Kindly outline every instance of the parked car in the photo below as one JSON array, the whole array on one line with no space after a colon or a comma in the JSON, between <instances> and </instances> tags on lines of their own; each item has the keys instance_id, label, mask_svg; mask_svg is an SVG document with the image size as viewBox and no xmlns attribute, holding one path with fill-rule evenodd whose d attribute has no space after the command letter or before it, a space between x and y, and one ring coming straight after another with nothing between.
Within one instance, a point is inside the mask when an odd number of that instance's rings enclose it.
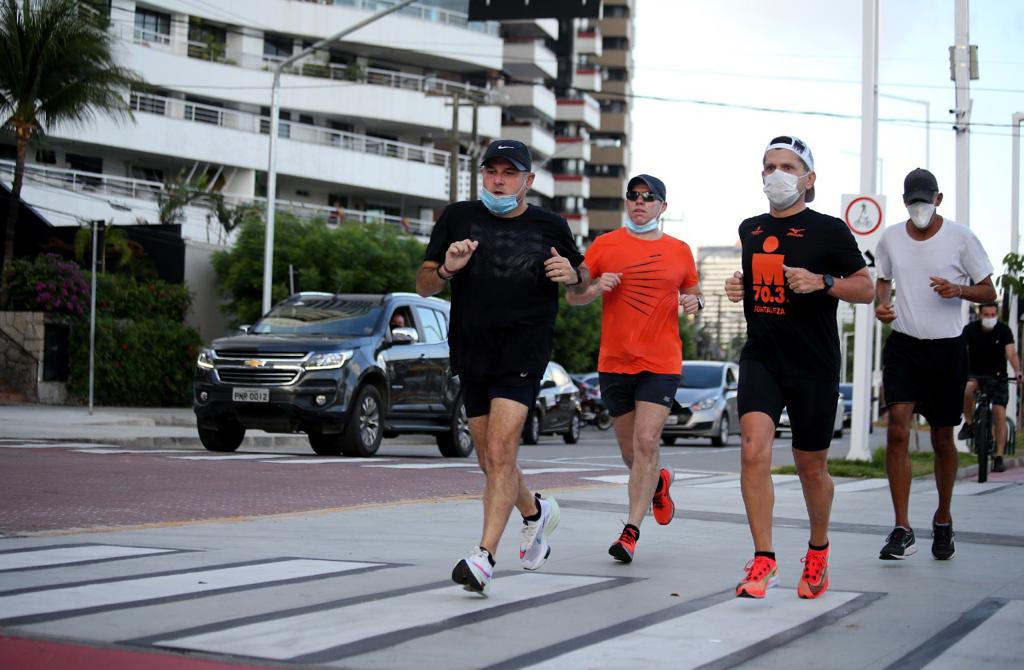
<instances>
[{"instance_id":1,"label":"parked car","mask_svg":"<svg viewBox=\"0 0 1024 670\"><path fill-rule=\"evenodd\" d=\"M844 398L840 393L837 397L837 409L833 429L833 438L841 438L844 433ZM775 437L780 437L783 432L791 432L791 426L788 412L788 408L784 408L780 417L779 424L776 426Z\"/></svg>"},{"instance_id":2,"label":"parked car","mask_svg":"<svg viewBox=\"0 0 1024 670\"><path fill-rule=\"evenodd\" d=\"M554 362L549 362L542 378L540 390L534 408L529 412L524 428L522 438L524 444L535 445L542 434L561 434L568 445L578 443L582 424L581 397L577 386L562 366Z\"/></svg>"},{"instance_id":3,"label":"parked car","mask_svg":"<svg viewBox=\"0 0 1024 670\"><path fill-rule=\"evenodd\" d=\"M444 457L465 457L473 451L473 445L457 379L452 376L447 342L449 302L405 293L378 295L300 293L283 300L241 335L217 339L199 353L194 382L194 405L200 439L209 451L227 452L237 450L248 428L277 433L306 432L313 451L320 455L372 456L378 449L382 438L411 433L433 434Z\"/></svg>"},{"instance_id":4,"label":"parked car","mask_svg":"<svg viewBox=\"0 0 1024 670\"><path fill-rule=\"evenodd\" d=\"M843 400L843 426L848 428L851 424L853 397L853 384L847 383L843 383L839 385L839 390Z\"/></svg>"},{"instance_id":5,"label":"parked car","mask_svg":"<svg viewBox=\"0 0 1024 670\"><path fill-rule=\"evenodd\" d=\"M612 425L611 417L606 405L602 399L598 372L575 374L569 375L576 384L580 392L583 425L593 424L600 430L608 430Z\"/></svg>"},{"instance_id":6,"label":"parked car","mask_svg":"<svg viewBox=\"0 0 1024 670\"><path fill-rule=\"evenodd\" d=\"M672 446L679 437L708 437L714 446L723 446L728 443L730 435L739 434L739 426L736 402L739 368L735 363L716 361L685 361L682 367L682 375L672 406L661 435L662 444Z\"/></svg>"}]
</instances>

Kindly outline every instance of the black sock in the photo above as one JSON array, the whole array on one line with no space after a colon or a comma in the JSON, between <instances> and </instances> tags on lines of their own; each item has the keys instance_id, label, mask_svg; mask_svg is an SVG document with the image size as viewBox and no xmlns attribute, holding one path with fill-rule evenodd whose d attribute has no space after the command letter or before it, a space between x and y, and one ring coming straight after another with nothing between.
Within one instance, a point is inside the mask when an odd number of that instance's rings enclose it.
<instances>
[{"instance_id":1,"label":"black sock","mask_svg":"<svg viewBox=\"0 0 1024 670\"><path fill-rule=\"evenodd\" d=\"M536 522L540 520L542 512L539 498L535 498L536 509L537 509L536 513L530 516L523 516L524 521Z\"/></svg>"},{"instance_id":2,"label":"black sock","mask_svg":"<svg viewBox=\"0 0 1024 670\"><path fill-rule=\"evenodd\" d=\"M829 548L829 543L827 540L824 545L820 546L815 546L809 542L808 545L811 550L818 551L823 551Z\"/></svg>"},{"instance_id":3,"label":"black sock","mask_svg":"<svg viewBox=\"0 0 1024 670\"><path fill-rule=\"evenodd\" d=\"M488 560L492 568L495 567L495 561L489 550L481 546L480 549L485 552L486 552Z\"/></svg>"},{"instance_id":4,"label":"black sock","mask_svg":"<svg viewBox=\"0 0 1024 670\"><path fill-rule=\"evenodd\" d=\"M636 538L637 539L639 538L640 530L638 527L631 524L625 524L625 528L627 529L631 529L635 532Z\"/></svg>"},{"instance_id":5,"label":"black sock","mask_svg":"<svg viewBox=\"0 0 1024 670\"><path fill-rule=\"evenodd\" d=\"M769 558L773 560L776 560L775 552L759 551L755 551L755 557L761 556Z\"/></svg>"}]
</instances>

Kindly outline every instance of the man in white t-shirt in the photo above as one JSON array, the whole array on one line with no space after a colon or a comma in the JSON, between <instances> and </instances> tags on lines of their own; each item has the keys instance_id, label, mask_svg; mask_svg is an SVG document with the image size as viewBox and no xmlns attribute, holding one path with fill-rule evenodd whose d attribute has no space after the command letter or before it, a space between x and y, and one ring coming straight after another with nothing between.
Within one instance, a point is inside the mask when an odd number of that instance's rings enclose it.
<instances>
[{"instance_id":1,"label":"man in white t-shirt","mask_svg":"<svg viewBox=\"0 0 1024 670\"><path fill-rule=\"evenodd\" d=\"M910 424L915 408L928 420L935 459L935 474L939 503L932 521L932 554L938 560L947 560L955 554L950 504L959 461L953 438L953 428L960 423L964 388L968 373L968 357L963 332L962 300L978 303L992 302L997 296L991 280L993 268L982 245L970 229L935 213L943 198L933 174L919 167L906 175L903 198L910 215L909 221L886 228L877 247L876 318L893 326L883 351L883 388L889 413L886 465L895 515L895 525L878 557L883 560L904 559L916 552L914 533L908 515L911 473L908 449ZM890 301L894 283L896 290L895 310Z\"/></svg>"}]
</instances>

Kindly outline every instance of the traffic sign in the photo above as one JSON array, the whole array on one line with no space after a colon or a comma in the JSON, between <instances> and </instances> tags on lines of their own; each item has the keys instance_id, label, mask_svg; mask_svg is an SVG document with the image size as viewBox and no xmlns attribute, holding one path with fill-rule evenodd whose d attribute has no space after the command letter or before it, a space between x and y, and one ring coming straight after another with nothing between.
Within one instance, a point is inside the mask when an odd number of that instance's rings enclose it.
<instances>
[{"instance_id":1,"label":"traffic sign","mask_svg":"<svg viewBox=\"0 0 1024 670\"><path fill-rule=\"evenodd\" d=\"M868 258L873 260L874 251L885 225L885 196L866 194L844 194L842 198L842 204L841 209L844 221L852 233L860 249Z\"/></svg>"}]
</instances>

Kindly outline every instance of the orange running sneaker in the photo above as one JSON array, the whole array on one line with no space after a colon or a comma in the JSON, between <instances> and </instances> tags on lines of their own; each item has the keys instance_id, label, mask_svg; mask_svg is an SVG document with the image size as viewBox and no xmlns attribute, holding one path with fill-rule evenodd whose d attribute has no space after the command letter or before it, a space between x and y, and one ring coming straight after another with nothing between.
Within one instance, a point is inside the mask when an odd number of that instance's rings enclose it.
<instances>
[{"instance_id":1,"label":"orange running sneaker","mask_svg":"<svg viewBox=\"0 0 1024 670\"><path fill-rule=\"evenodd\" d=\"M674 479L674 470L670 467L666 466L661 468L659 472L659 478L661 485L660 490L655 493L652 500L653 515L657 523L661 525L666 525L670 523L674 517L675 510L675 506L670 494L669 489Z\"/></svg>"},{"instance_id":2,"label":"orange running sneaker","mask_svg":"<svg viewBox=\"0 0 1024 670\"><path fill-rule=\"evenodd\" d=\"M804 569L798 584L797 593L800 598L809 599L817 598L829 588L828 564L827 562L829 550L826 546L824 550L809 549L803 559Z\"/></svg>"},{"instance_id":3,"label":"orange running sneaker","mask_svg":"<svg viewBox=\"0 0 1024 670\"><path fill-rule=\"evenodd\" d=\"M736 587L736 596L750 598L764 598L767 590L775 585L778 573L776 560L764 556L756 556L745 565L746 574L744 578Z\"/></svg>"},{"instance_id":4,"label":"orange running sneaker","mask_svg":"<svg viewBox=\"0 0 1024 670\"><path fill-rule=\"evenodd\" d=\"M617 560L626 563L630 563L633 559L639 534L638 530L634 526L626 525L623 530L618 540L611 545L608 553Z\"/></svg>"}]
</instances>

